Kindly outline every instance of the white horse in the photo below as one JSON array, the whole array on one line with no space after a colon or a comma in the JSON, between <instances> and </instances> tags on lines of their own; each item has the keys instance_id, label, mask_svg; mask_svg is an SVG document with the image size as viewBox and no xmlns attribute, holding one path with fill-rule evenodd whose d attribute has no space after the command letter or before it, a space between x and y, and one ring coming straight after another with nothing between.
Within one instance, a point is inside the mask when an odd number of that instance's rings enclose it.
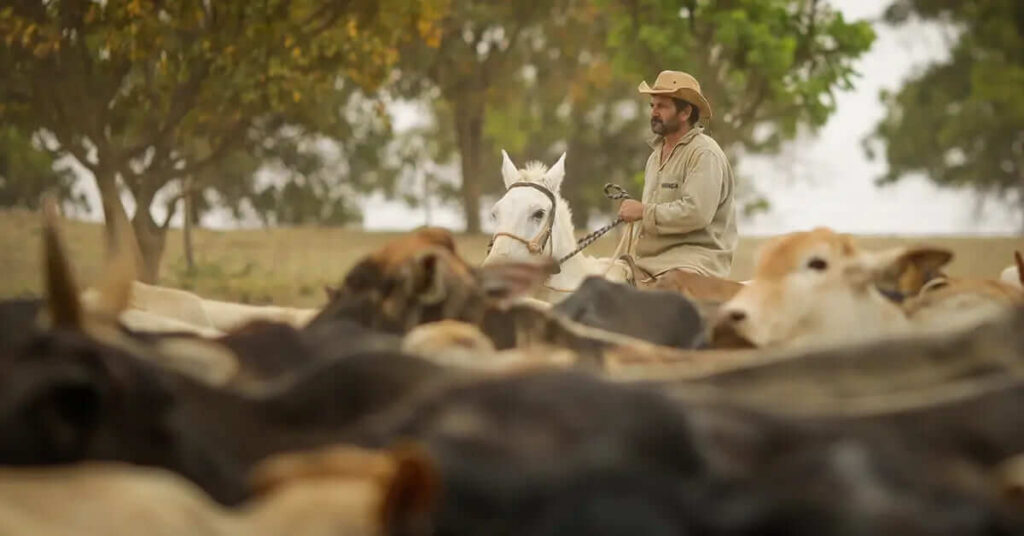
<instances>
[{"instance_id":1,"label":"white horse","mask_svg":"<svg viewBox=\"0 0 1024 536\"><path fill-rule=\"evenodd\" d=\"M507 191L496 203L490 212L495 225L491 248L483 264L507 261L526 260L534 256L546 256L558 260L574 250L577 244L569 206L559 193L564 176L564 153L550 169L538 162L529 162L523 170L517 168L503 149L502 175ZM585 278L591 275L603 276L614 281L626 281L628 266L608 258L594 258L580 253L566 260L560 267L560 272L551 276L545 284L547 292L540 298L553 303L560 301L577 288Z\"/></svg>"}]
</instances>

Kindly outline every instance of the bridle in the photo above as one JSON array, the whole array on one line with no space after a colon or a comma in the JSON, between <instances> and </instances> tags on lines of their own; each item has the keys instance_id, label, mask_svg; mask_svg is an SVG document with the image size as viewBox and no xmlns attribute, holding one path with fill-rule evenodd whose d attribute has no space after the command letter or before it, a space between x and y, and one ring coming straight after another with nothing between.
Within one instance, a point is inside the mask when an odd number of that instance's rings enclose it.
<instances>
[{"instance_id":1,"label":"bridle","mask_svg":"<svg viewBox=\"0 0 1024 536\"><path fill-rule=\"evenodd\" d=\"M551 237L556 209L557 208L555 195L547 188L541 184L529 182L515 182L508 187L508 190L518 187L528 187L536 189L547 197L551 203L551 208L548 213L542 226L538 232L532 239L528 240L514 234L500 231L494 233L488 246L487 253L489 254L493 246L496 239L501 236L507 237L517 241L525 245L531 255L541 255L546 247L550 246L551 257L554 255Z\"/></svg>"}]
</instances>

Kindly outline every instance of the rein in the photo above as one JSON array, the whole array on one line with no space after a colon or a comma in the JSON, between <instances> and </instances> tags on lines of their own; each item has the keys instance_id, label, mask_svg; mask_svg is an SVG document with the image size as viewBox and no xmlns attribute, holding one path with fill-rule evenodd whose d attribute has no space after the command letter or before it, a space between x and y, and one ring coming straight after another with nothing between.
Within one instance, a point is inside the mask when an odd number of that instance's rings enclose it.
<instances>
[{"instance_id":1,"label":"rein","mask_svg":"<svg viewBox=\"0 0 1024 536\"><path fill-rule=\"evenodd\" d=\"M617 226L623 223L622 218L618 217L610 223L590 233L579 240L577 244L577 248L572 251L558 260L558 265L560 265L572 257L576 255L593 243L599 238L613 229ZM606 183L604 187L604 193L606 198L613 200L630 199L628 192L620 186L610 183Z\"/></svg>"}]
</instances>

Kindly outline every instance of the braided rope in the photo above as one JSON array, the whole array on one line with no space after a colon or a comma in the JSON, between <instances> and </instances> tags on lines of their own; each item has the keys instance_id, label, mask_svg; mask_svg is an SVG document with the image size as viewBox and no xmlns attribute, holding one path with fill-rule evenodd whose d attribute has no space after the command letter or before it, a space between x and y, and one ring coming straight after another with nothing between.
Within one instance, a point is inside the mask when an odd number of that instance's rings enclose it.
<instances>
[{"instance_id":1,"label":"braided rope","mask_svg":"<svg viewBox=\"0 0 1024 536\"><path fill-rule=\"evenodd\" d=\"M624 222L621 218L616 218L614 221L590 233L579 240L575 249L558 260L558 265L560 265L572 257L576 255L595 242L599 238ZM608 182L604 187L604 191L605 197L611 200L619 200L631 198L626 190L620 186Z\"/></svg>"}]
</instances>

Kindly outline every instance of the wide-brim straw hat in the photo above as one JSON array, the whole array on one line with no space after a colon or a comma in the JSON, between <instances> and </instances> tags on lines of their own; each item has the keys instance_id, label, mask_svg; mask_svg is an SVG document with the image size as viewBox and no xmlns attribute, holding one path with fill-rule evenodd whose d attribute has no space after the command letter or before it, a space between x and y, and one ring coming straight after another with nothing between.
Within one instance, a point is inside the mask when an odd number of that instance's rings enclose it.
<instances>
[{"instance_id":1,"label":"wide-brim straw hat","mask_svg":"<svg viewBox=\"0 0 1024 536\"><path fill-rule=\"evenodd\" d=\"M690 74L684 72L667 70L660 72L652 88L645 80L637 87L640 93L652 95L662 95L681 99L695 105L699 108L702 120L712 118L712 113L710 104L701 91L699 82Z\"/></svg>"}]
</instances>

